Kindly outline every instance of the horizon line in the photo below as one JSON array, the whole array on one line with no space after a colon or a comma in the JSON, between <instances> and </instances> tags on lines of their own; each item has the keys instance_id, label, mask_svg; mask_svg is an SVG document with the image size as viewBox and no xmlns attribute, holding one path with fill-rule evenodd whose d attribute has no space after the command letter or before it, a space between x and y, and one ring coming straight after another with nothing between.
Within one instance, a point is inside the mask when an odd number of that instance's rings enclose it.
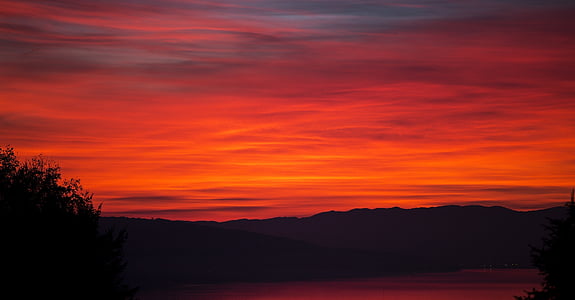
<instances>
[{"instance_id":1,"label":"horizon line","mask_svg":"<svg viewBox=\"0 0 575 300\"><path fill-rule=\"evenodd\" d=\"M546 207L547 208L523 209L515 209L499 205L492 205L470 204L466 205L454 204L447 204L449 205L424 206L409 208L403 208L398 206L369 208L365 207L361 208L359 207L346 210L327 210L307 215L291 216L279 216L264 218L235 218L216 221L217 220L198 219L194 220L190 219L174 219L161 217L147 216L139 216L139 215L153 212L170 213L187 211L185 210L172 210L168 209L164 210L129 211L113 212L100 216L107 218L126 218L133 219L156 220L163 220L179 222L216 222L220 223L225 222L241 220L249 220L254 221L287 218L304 219L328 213L348 213L353 211L368 210L366 211L387 210L395 209L402 210L413 210L430 209L454 207L463 208L469 208L473 207L484 208L502 208L510 211L527 213L552 209L563 207L558 205ZM198 211L193 209L190 211ZM134 214L131 217L130 214Z\"/></svg>"}]
</instances>

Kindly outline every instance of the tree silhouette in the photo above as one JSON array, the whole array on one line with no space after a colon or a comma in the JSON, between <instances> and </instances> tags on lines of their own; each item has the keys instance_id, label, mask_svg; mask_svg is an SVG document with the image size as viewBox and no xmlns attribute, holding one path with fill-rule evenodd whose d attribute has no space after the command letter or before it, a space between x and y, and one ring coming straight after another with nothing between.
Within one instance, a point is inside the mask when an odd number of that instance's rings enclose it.
<instances>
[{"instance_id":1,"label":"tree silhouette","mask_svg":"<svg viewBox=\"0 0 575 300\"><path fill-rule=\"evenodd\" d=\"M23 162L18 160L12 147L0 148L0 269L2 273L0 287L4 294L20 299L132 299L136 291L123 283L122 274L125 267L123 260L122 251L126 236L124 231L117 232L110 230L100 233L98 226L100 208L94 209L92 202L92 195L84 190L77 179L62 180L59 167L39 156Z\"/></svg>"},{"instance_id":2,"label":"tree silhouette","mask_svg":"<svg viewBox=\"0 0 575 300\"><path fill-rule=\"evenodd\" d=\"M514 297L518 300L571 300L575 299L575 207L574 196L575 190L571 190L571 201L566 205L568 210L566 218L557 220L550 220L550 225L546 226L549 236L543 239L543 245L541 248L531 247L533 263L538 269L543 278L542 288L539 290L534 289L525 296Z\"/></svg>"}]
</instances>

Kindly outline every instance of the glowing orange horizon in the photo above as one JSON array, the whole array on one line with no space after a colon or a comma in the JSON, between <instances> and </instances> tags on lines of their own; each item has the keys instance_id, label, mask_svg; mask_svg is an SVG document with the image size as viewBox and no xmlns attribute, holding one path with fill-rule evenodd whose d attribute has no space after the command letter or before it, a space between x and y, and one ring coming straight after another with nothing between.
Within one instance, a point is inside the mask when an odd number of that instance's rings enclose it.
<instances>
[{"instance_id":1,"label":"glowing orange horizon","mask_svg":"<svg viewBox=\"0 0 575 300\"><path fill-rule=\"evenodd\" d=\"M151 0L141 4L121 1L60 1L56 4L27 1L2 1L0 32L6 42L0 49L0 143L12 145L23 157L42 153L62 165L64 176L80 178L84 186L95 194L95 203L103 202L104 214L196 220L309 215L323 211L397 206L406 208L450 204L501 205L516 209L544 208L565 203L570 187L575 185L575 102L573 98L574 75L573 4L550 4L544 9L527 4L508 6L494 2L478 8L473 1L454 8L445 4L399 5L385 3L346 10L349 0L328 4L293 1L288 4L271 1L237 3Z\"/></svg>"}]
</instances>

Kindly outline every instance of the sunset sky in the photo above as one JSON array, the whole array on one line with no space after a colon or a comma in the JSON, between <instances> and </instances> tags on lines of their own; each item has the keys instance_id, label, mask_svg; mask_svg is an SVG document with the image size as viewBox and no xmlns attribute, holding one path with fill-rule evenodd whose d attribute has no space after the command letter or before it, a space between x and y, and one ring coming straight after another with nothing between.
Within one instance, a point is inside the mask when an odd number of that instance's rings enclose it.
<instances>
[{"instance_id":1,"label":"sunset sky","mask_svg":"<svg viewBox=\"0 0 575 300\"><path fill-rule=\"evenodd\" d=\"M0 0L0 146L11 145L22 158L41 154L60 163L64 177L81 178L84 187L95 194L94 203L103 202L103 214L193 220L219 220L284 216L305 216L324 211L398 206L406 208L456 204L500 205L521 210L552 207L566 202L575 180L575 1L483 0L440 1L266 0L56 0L52 1Z\"/></svg>"}]
</instances>

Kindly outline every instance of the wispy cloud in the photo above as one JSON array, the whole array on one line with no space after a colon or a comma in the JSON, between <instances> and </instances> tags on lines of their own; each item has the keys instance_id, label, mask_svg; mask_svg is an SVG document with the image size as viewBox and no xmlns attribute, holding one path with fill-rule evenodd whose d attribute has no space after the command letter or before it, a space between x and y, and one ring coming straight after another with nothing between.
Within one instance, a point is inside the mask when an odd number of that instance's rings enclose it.
<instances>
[{"instance_id":1,"label":"wispy cloud","mask_svg":"<svg viewBox=\"0 0 575 300\"><path fill-rule=\"evenodd\" d=\"M0 142L12 144L26 156L41 152L60 161L67 176L80 177L111 212L156 211L164 217L194 211L217 218L252 216L305 215L323 210L385 206L412 206L448 203L501 203L515 208L544 207L559 201L561 191L573 183L575 171L573 161L575 124L573 95L574 5L567 1L401 1L179 1L0 1ZM233 209L246 206L262 209Z\"/></svg>"}]
</instances>

